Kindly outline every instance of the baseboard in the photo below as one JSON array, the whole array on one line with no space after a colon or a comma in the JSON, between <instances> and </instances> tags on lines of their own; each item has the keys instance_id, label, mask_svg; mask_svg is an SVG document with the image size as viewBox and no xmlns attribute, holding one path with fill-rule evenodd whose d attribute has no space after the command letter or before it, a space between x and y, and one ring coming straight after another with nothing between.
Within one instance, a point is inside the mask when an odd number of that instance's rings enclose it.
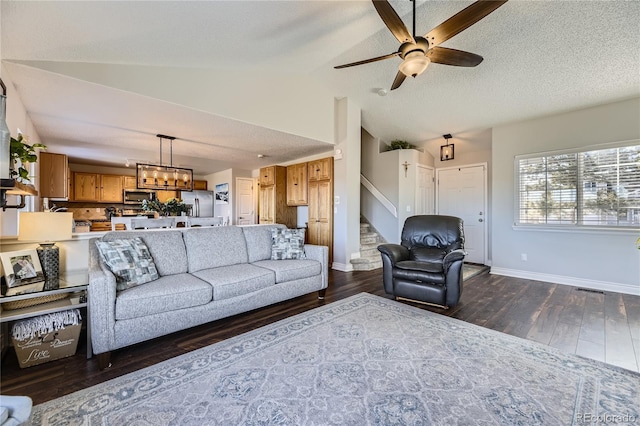
<instances>
[{"instance_id":1,"label":"baseboard","mask_svg":"<svg viewBox=\"0 0 640 426\"><path fill-rule=\"evenodd\" d=\"M540 281L571 286L611 292L615 292L640 296L640 285L635 285L593 280L589 279L557 275L496 267L492 267L490 273L492 274Z\"/></svg>"},{"instance_id":2,"label":"baseboard","mask_svg":"<svg viewBox=\"0 0 640 426\"><path fill-rule=\"evenodd\" d=\"M341 263L333 262L331 268L342 272L352 272L353 270L353 266L349 263L350 264L345 264Z\"/></svg>"}]
</instances>

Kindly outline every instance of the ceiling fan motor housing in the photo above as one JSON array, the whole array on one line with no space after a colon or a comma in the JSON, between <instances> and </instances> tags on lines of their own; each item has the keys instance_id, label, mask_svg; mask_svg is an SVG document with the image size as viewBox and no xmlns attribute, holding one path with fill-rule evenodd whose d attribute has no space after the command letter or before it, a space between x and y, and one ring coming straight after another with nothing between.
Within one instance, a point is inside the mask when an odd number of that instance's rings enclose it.
<instances>
[{"instance_id":1,"label":"ceiling fan motor housing","mask_svg":"<svg viewBox=\"0 0 640 426\"><path fill-rule=\"evenodd\" d=\"M428 40L423 37L415 37L415 43L410 41L402 44L399 49L401 59L404 59L406 55L414 51L420 51L425 55L429 48L429 44Z\"/></svg>"}]
</instances>

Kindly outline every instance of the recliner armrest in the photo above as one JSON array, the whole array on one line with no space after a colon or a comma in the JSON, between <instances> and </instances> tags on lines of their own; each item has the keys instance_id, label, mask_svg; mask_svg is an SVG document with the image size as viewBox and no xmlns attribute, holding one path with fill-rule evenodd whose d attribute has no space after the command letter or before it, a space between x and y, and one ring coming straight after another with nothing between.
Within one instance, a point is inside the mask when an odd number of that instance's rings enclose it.
<instances>
[{"instance_id":1,"label":"recliner armrest","mask_svg":"<svg viewBox=\"0 0 640 426\"><path fill-rule=\"evenodd\" d=\"M443 260L443 266L445 273L447 272L451 264L456 261L463 260L466 254L465 250L460 249L456 249L446 254Z\"/></svg>"},{"instance_id":2,"label":"recliner armrest","mask_svg":"<svg viewBox=\"0 0 640 426\"><path fill-rule=\"evenodd\" d=\"M385 255L387 255L393 264L397 262L405 260L409 260L410 256L409 251L406 247L398 244L382 244L377 247L378 251Z\"/></svg>"}]
</instances>

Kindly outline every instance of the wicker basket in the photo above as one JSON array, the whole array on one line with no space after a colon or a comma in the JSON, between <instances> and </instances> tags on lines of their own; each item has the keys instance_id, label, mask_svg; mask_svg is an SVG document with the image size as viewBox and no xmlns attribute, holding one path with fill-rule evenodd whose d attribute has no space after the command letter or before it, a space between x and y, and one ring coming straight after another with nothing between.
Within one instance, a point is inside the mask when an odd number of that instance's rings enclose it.
<instances>
[{"instance_id":1,"label":"wicker basket","mask_svg":"<svg viewBox=\"0 0 640 426\"><path fill-rule=\"evenodd\" d=\"M55 294L47 295L39 297L14 301L6 302L1 305L4 310L12 310L24 308L34 306L41 304L64 299L69 297L71 293L61 293Z\"/></svg>"}]
</instances>

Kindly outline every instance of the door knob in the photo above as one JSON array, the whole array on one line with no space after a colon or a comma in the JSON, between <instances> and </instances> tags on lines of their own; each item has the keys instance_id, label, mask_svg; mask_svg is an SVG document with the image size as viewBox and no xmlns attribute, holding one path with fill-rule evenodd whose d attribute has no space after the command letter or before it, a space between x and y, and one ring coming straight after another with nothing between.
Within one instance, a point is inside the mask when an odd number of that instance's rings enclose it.
<instances>
[{"instance_id":1,"label":"door knob","mask_svg":"<svg viewBox=\"0 0 640 426\"><path fill-rule=\"evenodd\" d=\"M481 218L478 219L479 222L483 222L483 219Z\"/></svg>"}]
</instances>

